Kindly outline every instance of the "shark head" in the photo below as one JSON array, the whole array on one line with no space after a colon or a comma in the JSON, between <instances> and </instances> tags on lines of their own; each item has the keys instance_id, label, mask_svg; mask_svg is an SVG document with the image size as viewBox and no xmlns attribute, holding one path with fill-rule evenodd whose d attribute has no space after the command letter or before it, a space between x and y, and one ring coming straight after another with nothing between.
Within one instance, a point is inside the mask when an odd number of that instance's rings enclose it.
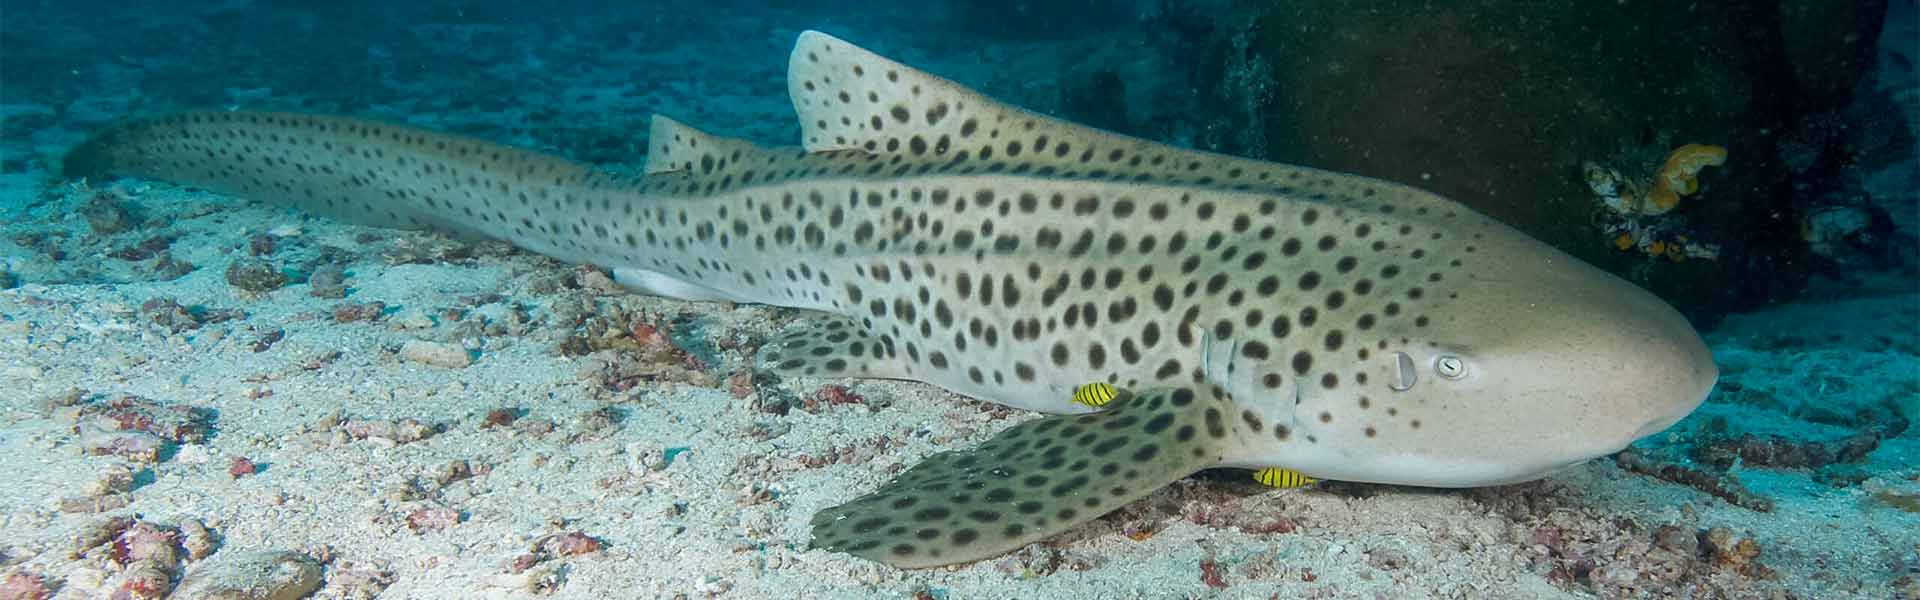
<instances>
[{"instance_id":1,"label":"shark head","mask_svg":"<svg viewBox=\"0 0 1920 600\"><path fill-rule=\"evenodd\" d=\"M1361 368L1382 383L1344 394L1370 393L1375 415L1384 407L1397 427L1367 428L1368 442L1389 446L1365 460L1331 460L1324 470L1306 469L1310 473L1337 478L1447 487L1489 485L1529 480L1622 449L1634 441L1668 428L1696 408L1708 394L1719 374L1707 346L1683 317L1666 303L1632 284L1512 230L1489 222L1474 236L1472 260L1480 266L1428 292L1445 295L1446 309L1415 321L1398 321L1383 333L1397 342L1376 349ZM1332 392L1306 384L1301 391L1303 406L1350 405L1356 398L1313 398Z\"/></svg>"}]
</instances>

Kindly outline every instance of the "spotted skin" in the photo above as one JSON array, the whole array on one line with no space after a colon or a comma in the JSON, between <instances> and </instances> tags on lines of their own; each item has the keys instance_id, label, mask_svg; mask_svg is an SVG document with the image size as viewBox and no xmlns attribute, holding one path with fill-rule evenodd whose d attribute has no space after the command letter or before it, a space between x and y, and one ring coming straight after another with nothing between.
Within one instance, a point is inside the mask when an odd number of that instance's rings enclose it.
<instances>
[{"instance_id":1,"label":"spotted skin","mask_svg":"<svg viewBox=\"0 0 1920 600\"><path fill-rule=\"evenodd\" d=\"M802 148L765 148L656 117L645 178L630 181L555 157L403 126L334 117L262 113L193 113L133 121L102 132L66 157L68 175L159 178L275 202L354 222L499 239L567 261L604 265L633 290L682 298L764 303L816 311L819 317L767 344L760 368L789 374L910 379L1015 407L1069 415L1017 426L979 448L936 456L872 494L815 516L815 545L909 568L980 559L1062 531L1192 471L1214 466L1283 467L1315 478L1457 487L1524 481L1614 450L1666 426L1698 405L1717 374L1697 335L1671 308L1642 291L1447 199L1417 189L1368 178L1192 151L1103 132L1024 111L817 32L806 32L789 58L789 91L802 126ZM960 492L1003 470L1029 472L1036 468L1082 482L1058 494L1037 485ZM1137 392L1096 410L1071 400L1073 388L1092 381ZM907 497L948 509L935 515L889 506ZM1052 518L1008 516L1025 502L1039 502ZM1431 368L1442 360L1461 369L1441 378ZM1006 517L968 525L975 510Z\"/></svg>"},{"instance_id":2,"label":"spotted skin","mask_svg":"<svg viewBox=\"0 0 1920 600\"><path fill-rule=\"evenodd\" d=\"M1099 413L1035 420L1012 427L973 449L935 454L904 472L882 490L817 514L813 519L815 547L863 556L908 568L936 566L1007 552L1118 508L1206 465L1261 442L1225 425L1235 404L1218 385L1157 390L1116 400Z\"/></svg>"}]
</instances>

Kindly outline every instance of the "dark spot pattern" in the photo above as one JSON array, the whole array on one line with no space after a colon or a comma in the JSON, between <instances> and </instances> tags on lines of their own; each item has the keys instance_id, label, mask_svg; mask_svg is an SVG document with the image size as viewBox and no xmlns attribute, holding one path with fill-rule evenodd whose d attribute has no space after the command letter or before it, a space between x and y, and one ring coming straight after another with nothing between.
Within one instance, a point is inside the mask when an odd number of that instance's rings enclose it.
<instances>
[{"instance_id":1,"label":"dark spot pattern","mask_svg":"<svg viewBox=\"0 0 1920 600\"><path fill-rule=\"evenodd\" d=\"M913 557L928 557L936 551L972 553L1004 551L1063 530L1117 508L1175 479L1214 463L1230 432L1245 425L1225 420L1218 403L1225 398L1216 387L1201 394L1185 387L1123 396L1093 415L1047 417L1013 426L974 448L932 455L871 494L819 513L813 520L814 546L853 553L901 565L923 564ZM888 556L905 545L908 554ZM889 533L902 525L912 533ZM962 488L983 491L954 493Z\"/></svg>"}]
</instances>

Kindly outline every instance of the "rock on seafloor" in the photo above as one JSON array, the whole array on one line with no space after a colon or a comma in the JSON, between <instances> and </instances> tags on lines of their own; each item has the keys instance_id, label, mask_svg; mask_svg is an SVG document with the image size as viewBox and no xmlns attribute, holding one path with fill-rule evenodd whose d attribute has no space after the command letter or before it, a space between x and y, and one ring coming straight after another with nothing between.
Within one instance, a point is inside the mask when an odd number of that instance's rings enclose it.
<instances>
[{"instance_id":1,"label":"rock on seafloor","mask_svg":"<svg viewBox=\"0 0 1920 600\"><path fill-rule=\"evenodd\" d=\"M303 554L287 551L260 551L240 554L217 554L191 571L171 598L182 600L293 600L308 596L321 585L321 566L317 561Z\"/></svg>"},{"instance_id":2,"label":"rock on seafloor","mask_svg":"<svg viewBox=\"0 0 1920 600\"><path fill-rule=\"evenodd\" d=\"M454 344L411 340L402 345L401 353L407 360L417 363L447 368L463 368L472 364L472 356L463 348Z\"/></svg>"}]
</instances>

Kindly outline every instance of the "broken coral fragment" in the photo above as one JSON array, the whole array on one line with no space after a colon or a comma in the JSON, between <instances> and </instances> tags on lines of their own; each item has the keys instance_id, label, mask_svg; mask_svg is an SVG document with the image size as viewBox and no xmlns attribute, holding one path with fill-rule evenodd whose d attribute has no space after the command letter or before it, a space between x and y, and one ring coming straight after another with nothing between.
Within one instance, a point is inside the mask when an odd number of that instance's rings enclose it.
<instances>
[{"instance_id":1,"label":"broken coral fragment","mask_svg":"<svg viewBox=\"0 0 1920 600\"><path fill-rule=\"evenodd\" d=\"M71 423L82 453L91 456L116 456L142 463L158 463L177 444L204 442L210 431L213 417L211 412L201 408L181 405L167 405L142 397L124 394L110 399L75 389L64 397L50 402L50 410L56 418Z\"/></svg>"},{"instance_id":2,"label":"broken coral fragment","mask_svg":"<svg viewBox=\"0 0 1920 600\"><path fill-rule=\"evenodd\" d=\"M90 456L115 456L139 463L151 464L159 462L162 456L171 449L170 443L154 435L136 431L110 431L94 430L83 434L80 440L80 446L84 454Z\"/></svg>"},{"instance_id":3,"label":"broken coral fragment","mask_svg":"<svg viewBox=\"0 0 1920 600\"><path fill-rule=\"evenodd\" d=\"M375 420L354 420L346 422L340 426L346 434L354 439L376 439L395 444L403 444L423 440L438 433L438 428L413 419L404 419L397 421Z\"/></svg>"}]
</instances>

